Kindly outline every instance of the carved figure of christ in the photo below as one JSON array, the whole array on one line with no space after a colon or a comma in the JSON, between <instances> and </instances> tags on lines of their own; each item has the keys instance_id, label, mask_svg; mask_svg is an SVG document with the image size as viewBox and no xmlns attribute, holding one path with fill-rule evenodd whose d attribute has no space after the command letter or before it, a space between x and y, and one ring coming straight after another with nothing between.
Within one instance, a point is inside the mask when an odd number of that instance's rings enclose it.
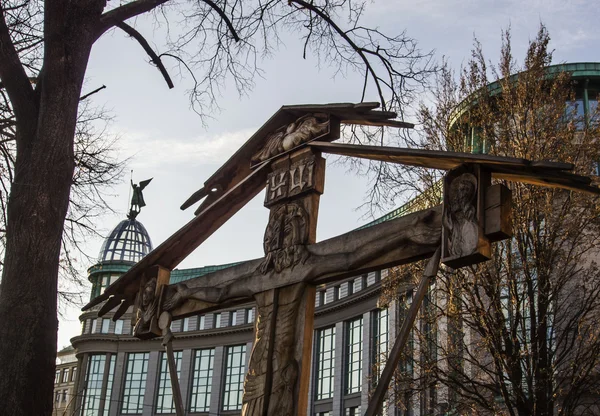
<instances>
[{"instance_id":1,"label":"carved figure of christ","mask_svg":"<svg viewBox=\"0 0 600 416\"><path fill-rule=\"evenodd\" d=\"M431 256L440 244L442 219L441 207L436 207L364 229L351 232L319 243L304 245L305 257L297 264L278 272L273 268L263 274L261 267L266 258L253 260L182 283L168 286L162 310L168 310L175 319L223 306L255 300L257 305L257 318L255 322L255 341L244 388L243 415L306 415L310 370L310 351L312 344L315 285L334 281L375 270L411 262Z\"/></svg>"}]
</instances>

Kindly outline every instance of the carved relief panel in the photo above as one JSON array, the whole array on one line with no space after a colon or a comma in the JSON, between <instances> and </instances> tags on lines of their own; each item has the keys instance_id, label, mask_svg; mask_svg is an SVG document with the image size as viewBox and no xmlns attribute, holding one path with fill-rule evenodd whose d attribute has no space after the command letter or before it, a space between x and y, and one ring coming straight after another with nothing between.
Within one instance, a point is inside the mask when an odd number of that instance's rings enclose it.
<instances>
[{"instance_id":1,"label":"carved relief panel","mask_svg":"<svg viewBox=\"0 0 600 416\"><path fill-rule=\"evenodd\" d=\"M307 114L299 118L293 122L278 128L267 137L263 148L253 155L252 159L252 163L259 163L267 160L285 152L289 151L302 144L325 136L330 133L330 117L326 114L314 113L316 114Z\"/></svg>"},{"instance_id":2,"label":"carved relief panel","mask_svg":"<svg viewBox=\"0 0 600 416\"><path fill-rule=\"evenodd\" d=\"M442 262L450 267L457 268L481 262L489 259L491 255L491 245L484 233L485 223L485 191L490 185L490 174L478 166L470 166L464 165L449 172L444 179L444 188L442 240Z\"/></svg>"}]
</instances>

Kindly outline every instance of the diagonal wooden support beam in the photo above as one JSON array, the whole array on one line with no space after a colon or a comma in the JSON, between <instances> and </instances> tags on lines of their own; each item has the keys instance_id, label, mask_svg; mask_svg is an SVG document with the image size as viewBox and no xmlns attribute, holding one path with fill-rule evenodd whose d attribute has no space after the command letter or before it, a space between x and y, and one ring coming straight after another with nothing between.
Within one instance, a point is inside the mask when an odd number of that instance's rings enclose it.
<instances>
[{"instance_id":1,"label":"diagonal wooden support beam","mask_svg":"<svg viewBox=\"0 0 600 416\"><path fill-rule=\"evenodd\" d=\"M441 252L440 246L428 262L421 280L416 294L409 310L408 315L402 325L399 336L397 337L392 350L389 356L374 393L370 400L364 416L375 416L379 413L393 375L397 367L402 353L406 345L422 302L426 294L431 280L435 278L439 268Z\"/></svg>"}]
</instances>

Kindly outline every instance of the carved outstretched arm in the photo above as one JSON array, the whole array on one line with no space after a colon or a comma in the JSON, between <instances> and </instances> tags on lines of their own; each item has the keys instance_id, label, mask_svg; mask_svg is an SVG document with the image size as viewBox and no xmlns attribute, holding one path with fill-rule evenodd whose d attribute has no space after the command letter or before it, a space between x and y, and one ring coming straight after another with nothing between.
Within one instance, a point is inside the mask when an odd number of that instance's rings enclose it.
<instances>
[{"instance_id":1,"label":"carved outstretched arm","mask_svg":"<svg viewBox=\"0 0 600 416\"><path fill-rule=\"evenodd\" d=\"M412 224L401 229L391 228L370 238L360 242L361 244L349 244L353 249L340 253L334 253L330 254L317 251L313 245L307 247L311 254L313 264L305 280L310 280L330 274L354 270L371 263L379 261L392 251L418 251L414 248L421 246L435 247L440 244L441 234L440 221L433 221L433 212L431 218L415 218Z\"/></svg>"}]
</instances>

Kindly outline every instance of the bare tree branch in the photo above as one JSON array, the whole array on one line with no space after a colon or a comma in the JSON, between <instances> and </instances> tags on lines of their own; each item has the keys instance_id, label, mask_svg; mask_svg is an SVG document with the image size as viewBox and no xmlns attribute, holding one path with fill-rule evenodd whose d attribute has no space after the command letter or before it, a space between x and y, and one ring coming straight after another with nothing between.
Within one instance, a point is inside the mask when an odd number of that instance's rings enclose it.
<instances>
[{"instance_id":1,"label":"bare tree branch","mask_svg":"<svg viewBox=\"0 0 600 416\"><path fill-rule=\"evenodd\" d=\"M134 28L123 22L115 23L115 25L124 31L138 42L150 57L152 61L157 67L160 71L168 86L171 90L174 86L173 83L169 75L160 58L154 51L150 46L144 37L136 30Z\"/></svg>"}]
</instances>

